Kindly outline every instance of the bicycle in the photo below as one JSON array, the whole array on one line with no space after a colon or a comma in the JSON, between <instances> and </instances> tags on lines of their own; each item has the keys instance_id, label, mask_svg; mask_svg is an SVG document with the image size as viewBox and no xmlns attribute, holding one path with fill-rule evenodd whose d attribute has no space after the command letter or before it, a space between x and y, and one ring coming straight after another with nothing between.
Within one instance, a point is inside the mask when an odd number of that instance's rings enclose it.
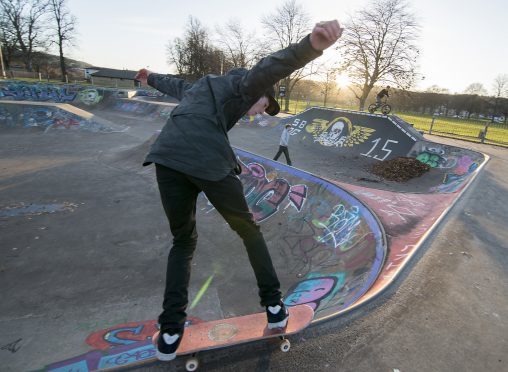
<instances>
[{"instance_id":1,"label":"bicycle","mask_svg":"<svg viewBox=\"0 0 508 372\"><path fill-rule=\"evenodd\" d=\"M368 109L369 113L374 113L378 108L382 108L381 109L382 114L387 115L391 112L391 106L385 102L387 101L385 100L383 101L378 103L378 102L370 104L368 107Z\"/></svg>"}]
</instances>

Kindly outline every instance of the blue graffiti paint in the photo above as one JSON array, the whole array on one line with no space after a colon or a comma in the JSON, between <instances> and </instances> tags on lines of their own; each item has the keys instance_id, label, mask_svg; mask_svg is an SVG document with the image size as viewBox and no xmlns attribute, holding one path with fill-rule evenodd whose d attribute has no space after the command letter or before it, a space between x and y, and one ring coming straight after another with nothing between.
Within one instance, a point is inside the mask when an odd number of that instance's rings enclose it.
<instances>
[{"instance_id":1,"label":"blue graffiti paint","mask_svg":"<svg viewBox=\"0 0 508 372\"><path fill-rule=\"evenodd\" d=\"M72 205L66 204L31 204L26 206L12 207L7 207L0 211L0 217L13 217L29 215L36 215L40 214L53 213L70 209Z\"/></svg>"},{"instance_id":2,"label":"blue graffiti paint","mask_svg":"<svg viewBox=\"0 0 508 372\"><path fill-rule=\"evenodd\" d=\"M137 342L133 340L128 340L123 338L117 337L118 334L124 332L129 332L135 335L139 335L142 331L144 326L142 325L139 326L135 328L124 328L116 329L112 331L107 333L104 337L104 340L116 345L126 345L131 344Z\"/></svg>"}]
</instances>

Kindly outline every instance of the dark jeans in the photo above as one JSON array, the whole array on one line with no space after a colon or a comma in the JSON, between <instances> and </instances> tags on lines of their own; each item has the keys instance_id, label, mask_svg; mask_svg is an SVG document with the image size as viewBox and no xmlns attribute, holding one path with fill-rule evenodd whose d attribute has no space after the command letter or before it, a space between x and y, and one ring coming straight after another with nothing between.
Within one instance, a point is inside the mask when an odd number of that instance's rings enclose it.
<instances>
[{"instance_id":1,"label":"dark jeans","mask_svg":"<svg viewBox=\"0 0 508 372\"><path fill-rule=\"evenodd\" d=\"M163 311L159 317L159 322L163 328L178 328L183 327L186 317L186 310L188 302L188 290L191 268L191 261L197 244L196 215L196 202L199 192L203 191L211 203L227 222L234 231L241 237L246 248L249 260L255 274L262 306L274 305L281 299L280 284L273 266L272 261L263 236L250 211L244 196L242 183L236 175L231 174L219 181L209 181L189 176L156 163L156 175L163 206L168 219L173 237L173 245L168 257L166 277L166 285L163 304Z\"/></svg>"},{"instance_id":2,"label":"dark jeans","mask_svg":"<svg viewBox=\"0 0 508 372\"><path fill-rule=\"evenodd\" d=\"M291 160L289 156L288 148L289 147L280 145L279 148L279 149L273 160L277 160L280 156L283 152L284 153L286 160L287 164L291 166L292 165Z\"/></svg>"}]
</instances>

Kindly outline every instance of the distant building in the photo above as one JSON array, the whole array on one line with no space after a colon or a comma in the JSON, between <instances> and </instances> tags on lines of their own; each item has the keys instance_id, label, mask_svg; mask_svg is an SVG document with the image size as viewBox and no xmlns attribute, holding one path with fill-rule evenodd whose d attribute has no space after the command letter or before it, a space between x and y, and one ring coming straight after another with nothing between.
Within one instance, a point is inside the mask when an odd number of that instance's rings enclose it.
<instances>
[{"instance_id":1,"label":"distant building","mask_svg":"<svg viewBox=\"0 0 508 372\"><path fill-rule=\"evenodd\" d=\"M108 68L98 67L88 67L84 69L85 79L96 85L116 87L127 88L134 88L140 86L140 82L134 78L138 71L126 70L120 70Z\"/></svg>"}]
</instances>

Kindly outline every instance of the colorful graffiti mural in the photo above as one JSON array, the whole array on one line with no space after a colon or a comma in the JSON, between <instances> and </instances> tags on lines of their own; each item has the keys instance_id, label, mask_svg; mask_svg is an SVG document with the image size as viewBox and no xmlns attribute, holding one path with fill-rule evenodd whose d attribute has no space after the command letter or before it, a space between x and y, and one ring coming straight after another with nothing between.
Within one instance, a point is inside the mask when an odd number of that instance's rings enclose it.
<instances>
[{"instance_id":1,"label":"colorful graffiti mural","mask_svg":"<svg viewBox=\"0 0 508 372\"><path fill-rule=\"evenodd\" d=\"M442 172L442 183L429 188L429 192L434 193L453 193L461 190L473 174L485 160L483 155L477 152L469 150L441 144L426 142L418 142L409 154L424 163Z\"/></svg>"},{"instance_id":2,"label":"colorful graffiti mural","mask_svg":"<svg viewBox=\"0 0 508 372\"><path fill-rule=\"evenodd\" d=\"M244 188L246 199L250 209L254 215L256 221L261 222L265 220L278 211L281 203L287 199L296 210L300 211L304 205L307 194L307 186L303 184L294 185L290 185L286 179L277 177L271 180L267 178L266 170L260 163L250 163L247 165L240 160L242 171L241 178Z\"/></svg>"},{"instance_id":3,"label":"colorful graffiti mural","mask_svg":"<svg viewBox=\"0 0 508 372\"><path fill-rule=\"evenodd\" d=\"M384 236L380 226L372 213L350 194L326 181L294 168L288 167L241 150L235 150L242 165L241 179L249 206L267 236L275 235L283 242L279 244L285 265L286 276L290 281L286 295L288 305L302 303L302 288L308 289L317 285L316 293L322 293L319 301L312 297L317 318L341 309L354 301L372 285L383 262L385 245ZM361 275L361 280L353 279L357 275ZM321 285L325 285L324 289L319 289Z\"/></svg>"},{"instance_id":4,"label":"colorful graffiti mural","mask_svg":"<svg viewBox=\"0 0 508 372\"><path fill-rule=\"evenodd\" d=\"M11 129L18 127L28 129L39 129L45 132L54 129L81 130L95 132L110 132L119 131L106 123L98 120L86 118L57 106L31 104L14 104L0 101L0 127ZM119 130L124 131L126 128Z\"/></svg>"},{"instance_id":5,"label":"colorful graffiti mural","mask_svg":"<svg viewBox=\"0 0 508 372\"><path fill-rule=\"evenodd\" d=\"M19 81L8 81L0 81L0 100L32 101L39 102L71 103L77 106L93 107L102 103L112 97L114 102L118 98L117 93L122 90L115 88L109 88L75 84L63 84L35 83ZM132 88L136 91L134 96L157 98L165 96L154 89L148 89L142 88L136 89Z\"/></svg>"},{"instance_id":6,"label":"colorful graffiti mural","mask_svg":"<svg viewBox=\"0 0 508 372\"><path fill-rule=\"evenodd\" d=\"M324 146L349 147L362 143L369 139L376 131L375 129L352 124L350 119L343 117L339 117L332 120L328 120L316 118L309 124L306 127L304 119L300 122L297 118L293 123L293 132L300 131L299 127L305 126L305 130L313 136L315 142L317 142Z\"/></svg>"},{"instance_id":7,"label":"colorful graffiti mural","mask_svg":"<svg viewBox=\"0 0 508 372\"><path fill-rule=\"evenodd\" d=\"M155 356L155 349L152 343L152 337L159 328L156 320L147 320L149 321L131 322L117 325L96 331L89 335L85 341L93 350L81 355L62 361L54 363L45 367L44 371L65 372L77 371L84 372L93 371L101 369L127 367L130 365L151 359ZM185 326L202 322L201 318L189 317Z\"/></svg>"},{"instance_id":8,"label":"colorful graffiti mural","mask_svg":"<svg viewBox=\"0 0 508 372\"><path fill-rule=\"evenodd\" d=\"M76 97L78 88L74 86L63 86L44 84L33 84L21 82L5 82L0 85L0 98L16 100L43 101L62 103L72 102Z\"/></svg>"}]
</instances>

